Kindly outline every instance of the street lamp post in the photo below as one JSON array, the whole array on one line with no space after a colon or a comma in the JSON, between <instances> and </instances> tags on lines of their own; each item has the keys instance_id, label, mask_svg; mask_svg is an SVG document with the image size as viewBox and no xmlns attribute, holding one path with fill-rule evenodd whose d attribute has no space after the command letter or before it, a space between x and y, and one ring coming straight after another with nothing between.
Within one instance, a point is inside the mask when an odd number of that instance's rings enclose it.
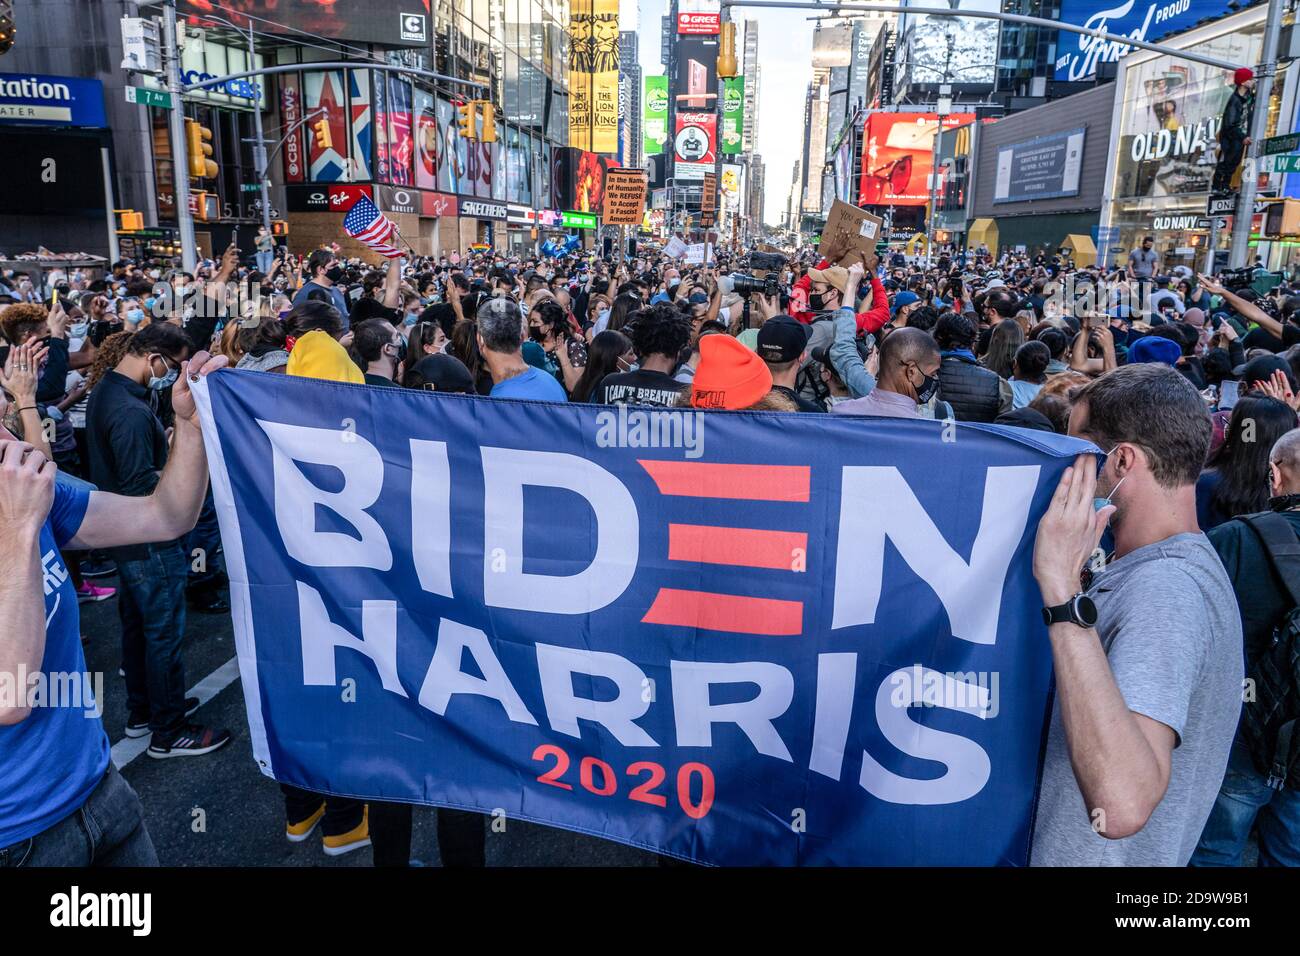
<instances>
[{"instance_id":1,"label":"street lamp post","mask_svg":"<svg viewBox=\"0 0 1300 956\"><path fill-rule=\"evenodd\" d=\"M190 206L191 197L189 183L188 152L185 139L185 119L182 98L183 89L180 78L177 16L174 0L168 0L163 9L164 53L166 60L166 82L172 100L169 120L173 165L173 190L182 255L182 268L192 275L197 268L197 253L193 211Z\"/></svg>"},{"instance_id":2,"label":"street lamp post","mask_svg":"<svg viewBox=\"0 0 1300 956\"><path fill-rule=\"evenodd\" d=\"M1256 95L1249 134L1250 140L1249 153L1244 162L1247 175L1243 176L1232 227L1229 255L1229 267L1235 269L1245 267L1249 256L1249 241L1258 187L1258 171L1255 159L1261 155L1261 145L1267 131L1268 109L1276 70L1283 4L1282 0L1270 0L1261 61L1258 68Z\"/></svg>"}]
</instances>

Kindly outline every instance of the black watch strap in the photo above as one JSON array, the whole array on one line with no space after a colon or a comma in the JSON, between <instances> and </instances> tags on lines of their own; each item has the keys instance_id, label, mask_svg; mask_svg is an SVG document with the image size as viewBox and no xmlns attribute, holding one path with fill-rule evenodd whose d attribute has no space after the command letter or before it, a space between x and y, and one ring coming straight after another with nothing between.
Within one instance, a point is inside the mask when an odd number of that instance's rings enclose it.
<instances>
[{"instance_id":1,"label":"black watch strap","mask_svg":"<svg viewBox=\"0 0 1300 956\"><path fill-rule=\"evenodd\" d=\"M1085 593L1079 592L1066 602L1052 607L1043 607L1042 612L1044 623L1049 626L1053 624L1070 623L1082 628L1090 628L1096 625L1097 617L1096 606Z\"/></svg>"}]
</instances>

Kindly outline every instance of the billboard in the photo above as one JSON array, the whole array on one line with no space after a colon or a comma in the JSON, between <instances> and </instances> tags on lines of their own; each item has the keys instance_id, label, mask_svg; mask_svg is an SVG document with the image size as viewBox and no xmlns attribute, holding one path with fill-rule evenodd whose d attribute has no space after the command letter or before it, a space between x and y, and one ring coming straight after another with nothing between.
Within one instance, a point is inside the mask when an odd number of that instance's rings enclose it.
<instances>
[{"instance_id":1,"label":"billboard","mask_svg":"<svg viewBox=\"0 0 1300 956\"><path fill-rule=\"evenodd\" d=\"M1077 128L1002 147L998 150L993 203L1004 203L1078 195L1086 128Z\"/></svg>"},{"instance_id":2,"label":"billboard","mask_svg":"<svg viewBox=\"0 0 1300 956\"><path fill-rule=\"evenodd\" d=\"M695 35L717 35L720 31L721 14L719 0L679 0L676 25L678 34Z\"/></svg>"},{"instance_id":3,"label":"billboard","mask_svg":"<svg viewBox=\"0 0 1300 956\"><path fill-rule=\"evenodd\" d=\"M940 17L903 13L900 21L897 72L902 84L952 84L956 86L991 86L995 83L999 38L999 22L991 19L964 17ZM1000 0L956 0L955 9L995 12L1001 9Z\"/></svg>"},{"instance_id":4,"label":"billboard","mask_svg":"<svg viewBox=\"0 0 1300 956\"><path fill-rule=\"evenodd\" d=\"M178 15L193 25L212 25L204 16L216 15L246 27L243 13L257 17L255 30L267 33L299 37L302 31L327 38L396 46L426 46L430 39L431 21L429 0L368 0L364 3L342 3L335 0L177 0Z\"/></svg>"},{"instance_id":5,"label":"billboard","mask_svg":"<svg viewBox=\"0 0 1300 956\"><path fill-rule=\"evenodd\" d=\"M570 21L571 42L569 60L569 145L602 153L616 153L618 149L619 14L617 0L573 0Z\"/></svg>"},{"instance_id":6,"label":"billboard","mask_svg":"<svg viewBox=\"0 0 1300 956\"><path fill-rule=\"evenodd\" d=\"M934 113L873 113L868 116L864 132L862 167L857 205L925 206L929 201L929 181L933 164L933 142L940 118ZM976 118L970 113L944 116L944 128L954 128L971 122Z\"/></svg>"},{"instance_id":7,"label":"billboard","mask_svg":"<svg viewBox=\"0 0 1300 956\"><path fill-rule=\"evenodd\" d=\"M348 70L352 144L351 157L353 179L363 181L371 178L371 158L374 135L373 113L370 98L370 72L363 70Z\"/></svg>"},{"instance_id":8,"label":"billboard","mask_svg":"<svg viewBox=\"0 0 1300 956\"><path fill-rule=\"evenodd\" d=\"M303 76L304 104L305 114L322 113L311 121L313 126L322 119L328 119L331 143L330 148L321 148L315 135L308 135L309 176L310 182L338 182L343 180L348 167L348 144L349 128L343 71L306 72Z\"/></svg>"},{"instance_id":9,"label":"billboard","mask_svg":"<svg viewBox=\"0 0 1300 956\"><path fill-rule=\"evenodd\" d=\"M299 79L296 74L288 74L281 78L281 115L288 132L285 136L282 150L283 174L285 183L302 183L305 179L305 165L306 135L302 123L303 115L301 93Z\"/></svg>"},{"instance_id":10,"label":"billboard","mask_svg":"<svg viewBox=\"0 0 1300 956\"><path fill-rule=\"evenodd\" d=\"M394 75L387 74L387 112L385 117L376 112L377 129L380 142L387 144L388 174L387 181L395 185L408 186L413 184L414 143L412 125L412 86ZM376 85L380 82L377 74Z\"/></svg>"},{"instance_id":11,"label":"billboard","mask_svg":"<svg viewBox=\"0 0 1300 956\"><path fill-rule=\"evenodd\" d=\"M609 158L587 151L570 147L563 147L552 150L551 176L554 192L554 205L561 210L596 213L602 212L604 203L605 175L611 164Z\"/></svg>"},{"instance_id":12,"label":"billboard","mask_svg":"<svg viewBox=\"0 0 1300 956\"><path fill-rule=\"evenodd\" d=\"M708 37L684 36L677 39L677 66L672 85L672 94L677 111L686 110L699 111L716 109L717 93L717 61L719 45L717 38Z\"/></svg>"},{"instance_id":13,"label":"billboard","mask_svg":"<svg viewBox=\"0 0 1300 956\"><path fill-rule=\"evenodd\" d=\"M743 135L744 77L726 78L724 82L721 144L723 154L733 155L741 152Z\"/></svg>"},{"instance_id":14,"label":"billboard","mask_svg":"<svg viewBox=\"0 0 1300 956\"><path fill-rule=\"evenodd\" d=\"M644 155L649 156L664 152L668 137L668 78L664 76L646 76L643 81L643 115Z\"/></svg>"},{"instance_id":15,"label":"billboard","mask_svg":"<svg viewBox=\"0 0 1300 956\"><path fill-rule=\"evenodd\" d=\"M674 143L675 163L675 177L680 180L702 180L705 174L714 172L716 157L716 113L689 112L679 109L676 115L676 131Z\"/></svg>"},{"instance_id":16,"label":"billboard","mask_svg":"<svg viewBox=\"0 0 1300 956\"><path fill-rule=\"evenodd\" d=\"M1222 0L1183 0L1175 3L1153 0L1062 0L1059 18L1061 22L1129 37L1140 41L1155 42L1167 35L1188 29L1203 19L1223 17L1228 11ZM1099 63L1116 62L1132 48L1125 45L1084 35L1060 32L1058 36L1055 80L1078 81L1094 76Z\"/></svg>"},{"instance_id":17,"label":"billboard","mask_svg":"<svg viewBox=\"0 0 1300 956\"><path fill-rule=\"evenodd\" d=\"M422 189L436 190L438 186L438 171L442 142L438 121L436 99L429 91L415 88L413 99L413 111L414 129L413 133L415 185Z\"/></svg>"}]
</instances>

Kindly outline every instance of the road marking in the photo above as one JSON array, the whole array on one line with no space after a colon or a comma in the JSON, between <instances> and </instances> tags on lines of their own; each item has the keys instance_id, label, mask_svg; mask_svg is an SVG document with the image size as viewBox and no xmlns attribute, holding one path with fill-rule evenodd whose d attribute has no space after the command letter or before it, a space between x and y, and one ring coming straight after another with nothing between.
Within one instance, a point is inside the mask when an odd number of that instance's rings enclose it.
<instances>
[{"instance_id":1,"label":"road marking","mask_svg":"<svg viewBox=\"0 0 1300 956\"><path fill-rule=\"evenodd\" d=\"M186 697L198 697L201 707L239 678L238 657L234 657L203 679L186 693ZM120 771L148 749L151 737L147 735L139 738L125 737L112 746L111 755L114 764Z\"/></svg>"}]
</instances>

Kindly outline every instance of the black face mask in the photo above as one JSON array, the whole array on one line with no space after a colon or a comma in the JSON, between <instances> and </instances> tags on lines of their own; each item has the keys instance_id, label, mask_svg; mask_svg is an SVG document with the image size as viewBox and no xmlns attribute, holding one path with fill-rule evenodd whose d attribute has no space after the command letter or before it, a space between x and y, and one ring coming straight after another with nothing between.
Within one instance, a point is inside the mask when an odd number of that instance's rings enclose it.
<instances>
[{"instance_id":1,"label":"black face mask","mask_svg":"<svg viewBox=\"0 0 1300 956\"><path fill-rule=\"evenodd\" d=\"M405 361L408 350L408 341L403 337L396 345L396 362L399 363Z\"/></svg>"},{"instance_id":2,"label":"black face mask","mask_svg":"<svg viewBox=\"0 0 1300 956\"><path fill-rule=\"evenodd\" d=\"M824 311L826 306L825 300L826 296L825 293L810 293L808 298L809 306L812 311L819 312Z\"/></svg>"},{"instance_id":3,"label":"black face mask","mask_svg":"<svg viewBox=\"0 0 1300 956\"><path fill-rule=\"evenodd\" d=\"M339 283L344 279L346 274L343 268L336 265L325 272L325 277L333 283Z\"/></svg>"},{"instance_id":4,"label":"black face mask","mask_svg":"<svg viewBox=\"0 0 1300 956\"><path fill-rule=\"evenodd\" d=\"M930 376L921 371L923 378L923 382L917 389L917 401L919 405L927 404L936 393L939 387L939 379L935 376Z\"/></svg>"}]
</instances>

